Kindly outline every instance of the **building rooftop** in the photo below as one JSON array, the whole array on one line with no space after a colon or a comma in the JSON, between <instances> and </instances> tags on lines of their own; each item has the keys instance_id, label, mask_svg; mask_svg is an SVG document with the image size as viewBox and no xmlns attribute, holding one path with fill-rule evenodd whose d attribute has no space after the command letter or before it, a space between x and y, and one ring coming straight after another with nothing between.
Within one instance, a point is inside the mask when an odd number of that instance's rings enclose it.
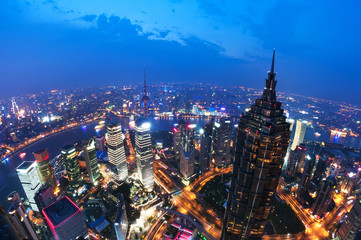
<instances>
[{"instance_id":1,"label":"building rooftop","mask_svg":"<svg viewBox=\"0 0 361 240\"><path fill-rule=\"evenodd\" d=\"M65 221L65 220L81 210L76 206L74 202L73 202L66 196L50 205L44 209L43 208L43 213L45 217L49 224L50 224L54 227Z\"/></svg>"},{"instance_id":2,"label":"building rooftop","mask_svg":"<svg viewBox=\"0 0 361 240\"><path fill-rule=\"evenodd\" d=\"M29 169L29 167L35 162L29 161L25 161L19 165L16 169L19 170L25 170Z\"/></svg>"}]
</instances>

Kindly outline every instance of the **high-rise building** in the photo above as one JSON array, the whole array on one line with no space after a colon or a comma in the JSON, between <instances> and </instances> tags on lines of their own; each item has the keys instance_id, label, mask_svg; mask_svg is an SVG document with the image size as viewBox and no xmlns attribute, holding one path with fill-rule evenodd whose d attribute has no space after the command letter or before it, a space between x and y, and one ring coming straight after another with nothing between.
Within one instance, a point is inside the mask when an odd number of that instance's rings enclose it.
<instances>
[{"instance_id":1,"label":"high-rise building","mask_svg":"<svg viewBox=\"0 0 361 240\"><path fill-rule=\"evenodd\" d=\"M153 188L154 184L153 156L150 129L151 126L149 122L144 119L137 119L135 126L135 137L136 157L138 173L141 181L145 189Z\"/></svg>"},{"instance_id":2,"label":"high-rise building","mask_svg":"<svg viewBox=\"0 0 361 240\"><path fill-rule=\"evenodd\" d=\"M174 150L176 154L179 158L179 164L180 172L186 179L190 177L194 174L194 168L196 155L196 151L194 144L195 124L186 123L185 121L181 120L178 125L174 127Z\"/></svg>"},{"instance_id":3,"label":"high-rise building","mask_svg":"<svg viewBox=\"0 0 361 240\"><path fill-rule=\"evenodd\" d=\"M297 193L297 197L301 196L305 191L306 188L312 177L312 174L315 163L315 156L313 155L309 156L307 156L305 160L304 168L302 176L298 185Z\"/></svg>"},{"instance_id":4,"label":"high-rise building","mask_svg":"<svg viewBox=\"0 0 361 240\"><path fill-rule=\"evenodd\" d=\"M359 196L355 201L355 202L349 213L345 216L343 222L336 235L337 235L340 240L352 240L356 239L355 237L359 231L361 226L361 197Z\"/></svg>"},{"instance_id":5,"label":"high-rise building","mask_svg":"<svg viewBox=\"0 0 361 240\"><path fill-rule=\"evenodd\" d=\"M291 151L288 164L286 170L287 175L291 177L296 177L296 174L300 172L303 172L304 161L306 156L306 149L305 145L302 144L298 146L297 147L295 150Z\"/></svg>"},{"instance_id":6,"label":"high-rise building","mask_svg":"<svg viewBox=\"0 0 361 240\"><path fill-rule=\"evenodd\" d=\"M316 161L317 161L315 170L313 174L312 181L313 182L317 185L319 185L325 175L325 172L329 164L329 162L324 158L318 155L316 155Z\"/></svg>"},{"instance_id":7,"label":"high-rise building","mask_svg":"<svg viewBox=\"0 0 361 240\"><path fill-rule=\"evenodd\" d=\"M96 136L95 141L96 150L101 151L105 151L105 138L103 137L97 137Z\"/></svg>"},{"instance_id":8,"label":"high-rise building","mask_svg":"<svg viewBox=\"0 0 361 240\"><path fill-rule=\"evenodd\" d=\"M39 210L36 204L34 197L35 197L35 193L39 190L42 185L41 181L36 162L26 161L25 161L17 167L16 170L22 186L31 206L33 210L38 212Z\"/></svg>"},{"instance_id":9,"label":"high-rise building","mask_svg":"<svg viewBox=\"0 0 361 240\"><path fill-rule=\"evenodd\" d=\"M54 194L54 190L50 184L45 184L36 192L35 197L35 202L36 202L39 209L40 210L41 210L48 206L57 200L55 195Z\"/></svg>"},{"instance_id":10,"label":"high-rise building","mask_svg":"<svg viewBox=\"0 0 361 240\"><path fill-rule=\"evenodd\" d=\"M15 227L11 221L9 216L8 215L5 211L3 207L3 206L0 205L0 234L1 238L0 239L16 239L20 238L21 240L21 236L18 235L16 231Z\"/></svg>"},{"instance_id":11,"label":"high-rise building","mask_svg":"<svg viewBox=\"0 0 361 240\"><path fill-rule=\"evenodd\" d=\"M76 153L76 148L72 145L67 145L62 148L62 149L61 153L64 160L67 173L69 181L70 186L73 188L77 188L81 186L82 182L79 164Z\"/></svg>"},{"instance_id":12,"label":"high-rise building","mask_svg":"<svg viewBox=\"0 0 361 240\"><path fill-rule=\"evenodd\" d=\"M197 115L198 115L198 105L193 105L192 110L192 114Z\"/></svg>"},{"instance_id":13,"label":"high-rise building","mask_svg":"<svg viewBox=\"0 0 361 240\"><path fill-rule=\"evenodd\" d=\"M83 148L83 153L86 165L86 167L89 177L90 182L93 184L99 178L100 174L99 170L98 161L95 148L95 142L93 138L91 138Z\"/></svg>"},{"instance_id":14,"label":"high-rise building","mask_svg":"<svg viewBox=\"0 0 361 240\"><path fill-rule=\"evenodd\" d=\"M60 199L42 210L42 212L45 218L46 222L50 229L53 235L56 240L75 240L81 238L81 237L85 239L89 236L85 220L80 208L72 201L66 196Z\"/></svg>"},{"instance_id":15,"label":"high-rise building","mask_svg":"<svg viewBox=\"0 0 361 240\"><path fill-rule=\"evenodd\" d=\"M212 140L212 136L213 124L214 124L213 120L206 124L204 130L202 130L201 135L200 151L199 164L200 172L204 173L208 171L210 167L211 149Z\"/></svg>"},{"instance_id":16,"label":"high-rise building","mask_svg":"<svg viewBox=\"0 0 361 240\"><path fill-rule=\"evenodd\" d=\"M326 212L328 207L332 200L332 193L334 189L334 186L336 186L336 181L335 177L331 175L332 176L327 177L327 178L323 183L317 194L316 199L311 209L316 218L322 218Z\"/></svg>"},{"instance_id":17,"label":"high-rise building","mask_svg":"<svg viewBox=\"0 0 361 240\"><path fill-rule=\"evenodd\" d=\"M49 155L47 149L43 149L33 153L35 160L37 164L41 179L43 185L47 183L48 183L55 189L57 186L55 177L53 169L50 162Z\"/></svg>"},{"instance_id":18,"label":"high-rise building","mask_svg":"<svg viewBox=\"0 0 361 240\"><path fill-rule=\"evenodd\" d=\"M303 143L308 122L306 121L297 120L296 124L296 128L292 143L291 150L295 150L297 146L298 146Z\"/></svg>"},{"instance_id":19,"label":"high-rise building","mask_svg":"<svg viewBox=\"0 0 361 240\"><path fill-rule=\"evenodd\" d=\"M286 121L286 117L283 115L284 111L281 107L281 102L276 101L276 93L275 89L277 81L275 79L276 74L274 71L274 51L273 56L272 67L266 80L266 85L261 98L255 100L255 103L247 113L241 117L238 127L238 131L231 184L228 197L223 226L221 240L260 239L263 233L269 213L271 209L271 201L278 185L278 181L281 174L283 163L290 137L289 125Z\"/></svg>"},{"instance_id":20,"label":"high-rise building","mask_svg":"<svg viewBox=\"0 0 361 240\"><path fill-rule=\"evenodd\" d=\"M128 226L128 222L125 205L122 194L119 194L118 199L117 207L117 211L116 216L114 222L114 227L116 235L117 240L126 240L127 238Z\"/></svg>"},{"instance_id":21,"label":"high-rise building","mask_svg":"<svg viewBox=\"0 0 361 240\"><path fill-rule=\"evenodd\" d=\"M12 204L9 209L8 212L9 215L9 219L19 239L28 239L35 240L39 239L33 227L28 215L27 214L19 195L17 192L12 192L8 197L9 202Z\"/></svg>"},{"instance_id":22,"label":"high-rise building","mask_svg":"<svg viewBox=\"0 0 361 240\"><path fill-rule=\"evenodd\" d=\"M144 68L144 94L142 98L143 106L143 114L145 118L147 118L149 114L148 104L149 102L149 97L147 95L146 78L146 75L145 70Z\"/></svg>"},{"instance_id":23,"label":"high-rise building","mask_svg":"<svg viewBox=\"0 0 361 240\"><path fill-rule=\"evenodd\" d=\"M213 134L212 155L213 165L218 167L222 166L229 165L231 160L231 151L230 145L232 136L232 127L231 120L229 119L223 118L218 122L214 122Z\"/></svg>"},{"instance_id":24,"label":"high-rise building","mask_svg":"<svg viewBox=\"0 0 361 240\"><path fill-rule=\"evenodd\" d=\"M108 152L109 164L111 168L112 178L115 182L119 182L124 181L128 178L128 171L125 152L123 138L120 124L108 124L107 129L107 140Z\"/></svg>"}]
</instances>

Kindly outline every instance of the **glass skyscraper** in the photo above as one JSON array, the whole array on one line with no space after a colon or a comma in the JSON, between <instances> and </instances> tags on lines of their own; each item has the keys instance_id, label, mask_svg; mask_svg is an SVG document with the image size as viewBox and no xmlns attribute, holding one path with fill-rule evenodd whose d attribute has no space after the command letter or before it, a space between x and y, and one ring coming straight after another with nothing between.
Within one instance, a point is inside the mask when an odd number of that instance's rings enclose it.
<instances>
[{"instance_id":1,"label":"glass skyscraper","mask_svg":"<svg viewBox=\"0 0 361 240\"><path fill-rule=\"evenodd\" d=\"M120 124L108 124L107 129L107 138L108 156L112 174L112 179L116 182L125 181L128 177L128 171L125 152L123 138Z\"/></svg>"},{"instance_id":2,"label":"glass skyscraper","mask_svg":"<svg viewBox=\"0 0 361 240\"><path fill-rule=\"evenodd\" d=\"M72 145L67 145L62 148L61 154L64 159L69 182L71 187L76 188L80 187L80 186L82 182L80 171L79 163L76 154L76 150L74 146Z\"/></svg>"},{"instance_id":3,"label":"glass skyscraper","mask_svg":"<svg viewBox=\"0 0 361 240\"><path fill-rule=\"evenodd\" d=\"M99 170L98 161L96 153L95 141L92 137L83 148L84 157L86 165L86 167L89 177L90 182L94 184L95 180L99 178L100 174Z\"/></svg>"},{"instance_id":4,"label":"glass skyscraper","mask_svg":"<svg viewBox=\"0 0 361 240\"><path fill-rule=\"evenodd\" d=\"M274 71L274 52L273 54L272 68L266 80L266 85L261 99L256 99L250 110L240 120L236 144L236 149L233 168L233 174L229 192L221 239L223 240L260 239L263 233L269 213L271 209L271 202L277 187L289 141L290 135L289 126L281 108L281 102L276 101L276 93L275 89L277 81L275 79L276 74Z\"/></svg>"},{"instance_id":5,"label":"glass skyscraper","mask_svg":"<svg viewBox=\"0 0 361 240\"><path fill-rule=\"evenodd\" d=\"M152 147L151 137L150 130L150 123L144 119L138 119L135 126L135 135L136 153L136 157L138 172L141 181L145 189L153 188L154 182L153 158Z\"/></svg>"}]
</instances>

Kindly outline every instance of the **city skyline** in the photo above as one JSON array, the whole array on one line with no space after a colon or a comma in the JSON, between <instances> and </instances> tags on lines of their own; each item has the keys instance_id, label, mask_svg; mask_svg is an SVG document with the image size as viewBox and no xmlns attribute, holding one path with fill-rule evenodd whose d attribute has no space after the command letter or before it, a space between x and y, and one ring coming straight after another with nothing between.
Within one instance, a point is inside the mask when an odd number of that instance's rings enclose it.
<instances>
[{"instance_id":1,"label":"city skyline","mask_svg":"<svg viewBox=\"0 0 361 240\"><path fill-rule=\"evenodd\" d=\"M235 2L230 1L221 4L216 1L210 3L168 2L158 9L154 5L129 3L117 4L110 2L101 6L94 2L86 4L63 1L1 1L1 21L9 23L0 27L2 52L0 66L3 70L3 96L15 96L21 93L33 93L39 90L47 90L57 88L110 85L142 81L142 66L147 66L149 84L160 82L185 82L190 81L218 83L256 88L262 88L262 84L258 81L258 72L264 72L268 69L267 56L274 47L280 56L276 64L283 71L278 75L284 82L280 90L294 93L331 99L359 104L357 94L360 89L357 65L361 53L357 43L361 35L354 30L360 16L354 12L359 3L345 4L340 3L326 4L310 2L300 3L282 3L278 1L271 1L266 4ZM14 81L21 83L15 88L10 84Z\"/></svg>"}]
</instances>

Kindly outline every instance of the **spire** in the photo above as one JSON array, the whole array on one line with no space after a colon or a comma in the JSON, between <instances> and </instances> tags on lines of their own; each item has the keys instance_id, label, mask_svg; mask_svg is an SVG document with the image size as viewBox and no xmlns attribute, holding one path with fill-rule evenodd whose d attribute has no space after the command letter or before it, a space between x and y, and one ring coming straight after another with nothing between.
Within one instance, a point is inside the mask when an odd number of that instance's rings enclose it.
<instances>
[{"instance_id":1,"label":"spire","mask_svg":"<svg viewBox=\"0 0 361 240\"><path fill-rule=\"evenodd\" d=\"M274 68L275 54L275 47L273 51L273 56L271 70L271 74L274 74Z\"/></svg>"},{"instance_id":2,"label":"spire","mask_svg":"<svg viewBox=\"0 0 361 240\"><path fill-rule=\"evenodd\" d=\"M262 96L262 100L269 102L273 102L276 101L276 94L275 90L277 83L277 82L275 79L276 74L274 71L275 53L275 48L273 51L272 63L271 67L271 71L268 71L268 77L265 81L265 88Z\"/></svg>"},{"instance_id":3,"label":"spire","mask_svg":"<svg viewBox=\"0 0 361 240\"><path fill-rule=\"evenodd\" d=\"M144 65L144 95L146 96L147 95L146 86L146 69Z\"/></svg>"}]
</instances>

